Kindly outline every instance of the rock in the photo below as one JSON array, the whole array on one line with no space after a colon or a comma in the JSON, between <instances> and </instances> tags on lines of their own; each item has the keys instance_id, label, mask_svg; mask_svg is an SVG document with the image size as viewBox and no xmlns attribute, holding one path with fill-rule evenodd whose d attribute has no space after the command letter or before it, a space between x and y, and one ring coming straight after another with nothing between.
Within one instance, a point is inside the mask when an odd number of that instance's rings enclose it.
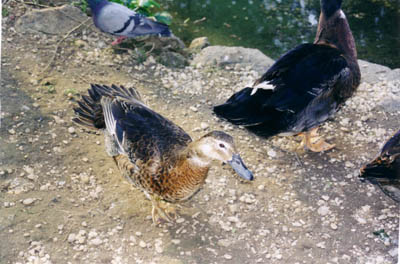
<instances>
[{"instance_id":1,"label":"rock","mask_svg":"<svg viewBox=\"0 0 400 264\"><path fill-rule=\"evenodd\" d=\"M35 201L35 199L33 198L28 198L26 199L25 199L21 202L25 205L30 205L34 203Z\"/></svg>"},{"instance_id":2,"label":"rock","mask_svg":"<svg viewBox=\"0 0 400 264\"><path fill-rule=\"evenodd\" d=\"M165 66L170 67L178 68L182 68L188 65L188 61L187 60L182 54L175 52L170 51L166 51L161 53L158 59L159 62Z\"/></svg>"},{"instance_id":3,"label":"rock","mask_svg":"<svg viewBox=\"0 0 400 264\"><path fill-rule=\"evenodd\" d=\"M200 125L200 127L204 130L208 129L209 128L209 124L204 122L201 122Z\"/></svg>"},{"instance_id":4,"label":"rock","mask_svg":"<svg viewBox=\"0 0 400 264\"><path fill-rule=\"evenodd\" d=\"M60 7L48 8L38 10L34 10L23 15L16 23L16 29L21 33L40 33L56 35L64 35L75 27L80 23L86 20L87 16L78 8L70 5L65 5Z\"/></svg>"},{"instance_id":5,"label":"rock","mask_svg":"<svg viewBox=\"0 0 400 264\"><path fill-rule=\"evenodd\" d=\"M198 52L203 49L209 46L210 46L210 44L207 37L200 37L192 40L191 44L189 45L189 49L194 52Z\"/></svg>"},{"instance_id":6,"label":"rock","mask_svg":"<svg viewBox=\"0 0 400 264\"><path fill-rule=\"evenodd\" d=\"M186 220L183 218L178 218L176 221L176 223L180 224L184 222Z\"/></svg>"},{"instance_id":7,"label":"rock","mask_svg":"<svg viewBox=\"0 0 400 264\"><path fill-rule=\"evenodd\" d=\"M228 254L225 254L224 257L225 259L230 260L232 259L232 256Z\"/></svg>"},{"instance_id":8,"label":"rock","mask_svg":"<svg viewBox=\"0 0 400 264\"><path fill-rule=\"evenodd\" d=\"M74 127L70 127L69 126L68 131L70 134L74 134L75 132L75 128Z\"/></svg>"},{"instance_id":9,"label":"rock","mask_svg":"<svg viewBox=\"0 0 400 264\"><path fill-rule=\"evenodd\" d=\"M386 76L387 80L390 81L400 80L400 68L396 69L395 69L389 72Z\"/></svg>"},{"instance_id":10,"label":"rock","mask_svg":"<svg viewBox=\"0 0 400 264\"><path fill-rule=\"evenodd\" d=\"M329 212L329 207L325 206L320 206L322 207L319 207L317 212L318 212L319 215L324 216L328 214Z\"/></svg>"},{"instance_id":11,"label":"rock","mask_svg":"<svg viewBox=\"0 0 400 264\"><path fill-rule=\"evenodd\" d=\"M144 248L148 245L142 240L140 240L139 245L141 248Z\"/></svg>"},{"instance_id":12,"label":"rock","mask_svg":"<svg viewBox=\"0 0 400 264\"><path fill-rule=\"evenodd\" d=\"M74 41L74 45L80 48L83 48L87 46L87 43L84 41L79 39Z\"/></svg>"},{"instance_id":13,"label":"rock","mask_svg":"<svg viewBox=\"0 0 400 264\"><path fill-rule=\"evenodd\" d=\"M380 103L379 101L378 107L382 108L385 112L396 113L400 110L400 96L394 96L396 97L388 98L384 98Z\"/></svg>"},{"instance_id":14,"label":"rock","mask_svg":"<svg viewBox=\"0 0 400 264\"><path fill-rule=\"evenodd\" d=\"M76 237L77 236L73 233L72 233L68 235L68 239L67 239L69 243L73 243L75 241Z\"/></svg>"},{"instance_id":15,"label":"rock","mask_svg":"<svg viewBox=\"0 0 400 264\"><path fill-rule=\"evenodd\" d=\"M178 239L172 239L171 242L176 245L180 244L181 241Z\"/></svg>"},{"instance_id":16,"label":"rock","mask_svg":"<svg viewBox=\"0 0 400 264\"><path fill-rule=\"evenodd\" d=\"M219 246L228 247L233 243L228 239L221 239L217 242Z\"/></svg>"},{"instance_id":17,"label":"rock","mask_svg":"<svg viewBox=\"0 0 400 264\"><path fill-rule=\"evenodd\" d=\"M267 153L268 155L268 156L272 158L276 157L277 154L276 151L275 151L271 149L270 150L269 149Z\"/></svg>"},{"instance_id":18,"label":"rock","mask_svg":"<svg viewBox=\"0 0 400 264\"><path fill-rule=\"evenodd\" d=\"M91 240L90 243L91 244L97 246L102 244L104 242L99 238L95 238Z\"/></svg>"},{"instance_id":19,"label":"rock","mask_svg":"<svg viewBox=\"0 0 400 264\"><path fill-rule=\"evenodd\" d=\"M378 83L384 75L385 74L389 73L391 70L387 67L382 65L376 64L361 60L358 60L361 72L361 80L362 82L366 82L372 84Z\"/></svg>"},{"instance_id":20,"label":"rock","mask_svg":"<svg viewBox=\"0 0 400 264\"><path fill-rule=\"evenodd\" d=\"M263 54L260 50L240 47L213 46L208 47L204 48L201 52L196 55L191 64L195 66L199 65L214 66L222 66L240 64L244 68L248 66L252 69L262 75L274 62L272 59Z\"/></svg>"}]
</instances>

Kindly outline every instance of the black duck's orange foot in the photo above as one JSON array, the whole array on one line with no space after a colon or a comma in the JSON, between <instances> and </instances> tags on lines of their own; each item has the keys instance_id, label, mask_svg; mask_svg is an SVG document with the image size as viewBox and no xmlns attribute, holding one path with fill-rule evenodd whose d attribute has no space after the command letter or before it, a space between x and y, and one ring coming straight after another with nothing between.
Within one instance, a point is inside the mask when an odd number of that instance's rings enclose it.
<instances>
[{"instance_id":1,"label":"black duck's orange foot","mask_svg":"<svg viewBox=\"0 0 400 264\"><path fill-rule=\"evenodd\" d=\"M335 144L330 144L328 143L321 137L317 134L318 127L307 132L299 134L303 138L300 144L299 148L305 147L306 148L314 152L320 152L329 150L335 147Z\"/></svg>"},{"instance_id":2,"label":"black duck's orange foot","mask_svg":"<svg viewBox=\"0 0 400 264\"><path fill-rule=\"evenodd\" d=\"M311 142L305 146L308 148L308 149L314 152L318 152L327 151L335 147L335 144L331 144L327 143L324 139L320 138L317 138L313 143Z\"/></svg>"}]
</instances>

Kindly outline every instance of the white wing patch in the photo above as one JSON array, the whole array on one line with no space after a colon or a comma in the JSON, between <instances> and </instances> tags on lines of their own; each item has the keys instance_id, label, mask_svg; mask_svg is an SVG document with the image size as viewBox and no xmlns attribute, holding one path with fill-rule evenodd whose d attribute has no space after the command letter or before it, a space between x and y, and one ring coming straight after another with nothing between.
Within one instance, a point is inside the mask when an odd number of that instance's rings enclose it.
<instances>
[{"instance_id":1,"label":"white wing patch","mask_svg":"<svg viewBox=\"0 0 400 264\"><path fill-rule=\"evenodd\" d=\"M274 90L275 86L267 83L268 82L263 82L253 87L253 89L250 95L250 96L254 95L257 91L258 89L273 90Z\"/></svg>"},{"instance_id":2,"label":"white wing patch","mask_svg":"<svg viewBox=\"0 0 400 264\"><path fill-rule=\"evenodd\" d=\"M346 16L342 10L340 10L339 17L342 19L346 19Z\"/></svg>"}]
</instances>

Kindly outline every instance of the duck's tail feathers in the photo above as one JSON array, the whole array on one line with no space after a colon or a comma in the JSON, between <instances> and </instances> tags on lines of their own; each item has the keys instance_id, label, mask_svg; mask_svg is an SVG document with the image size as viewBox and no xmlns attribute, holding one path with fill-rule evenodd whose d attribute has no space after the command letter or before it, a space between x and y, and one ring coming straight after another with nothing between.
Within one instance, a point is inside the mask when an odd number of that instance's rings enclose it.
<instances>
[{"instance_id":1,"label":"duck's tail feathers","mask_svg":"<svg viewBox=\"0 0 400 264\"><path fill-rule=\"evenodd\" d=\"M279 111L265 104L268 99L272 96L273 90L259 89L252 95L253 88L245 88L230 97L225 103L214 107L213 110L216 115L236 125L240 125L244 126L251 131L260 136L267 137L273 136L282 131L283 128L282 119L284 113Z\"/></svg>"},{"instance_id":2,"label":"duck's tail feathers","mask_svg":"<svg viewBox=\"0 0 400 264\"><path fill-rule=\"evenodd\" d=\"M359 177L364 180L367 180L373 183L380 182L395 180L397 176L396 175L396 170L393 165L385 159L380 158L382 157L377 157L377 158L368 164L364 166L360 169L360 173Z\"/></svg>"},{"instance_id":3,"label":"duck's tail feathers","mask_svg":"<svg viewBox=\"0 0 400 264\"><path fill-rule=\"evenodd\" d=\"M90 129L102 129L106 128L103 107L100 100L104 97L109 97L107 98L113 99L118 97L133 103L144 105L141 100L140 94L136 90L132 88L127 89L123 86L119 86L113 85L109 86L105 85L91 84L91 87L88 91L89 96L85 95L82 95L82 99L78 102L79 107L74 108L77 117L73 118L74 122L80 125Z\"/></svg>"}]
</instances>

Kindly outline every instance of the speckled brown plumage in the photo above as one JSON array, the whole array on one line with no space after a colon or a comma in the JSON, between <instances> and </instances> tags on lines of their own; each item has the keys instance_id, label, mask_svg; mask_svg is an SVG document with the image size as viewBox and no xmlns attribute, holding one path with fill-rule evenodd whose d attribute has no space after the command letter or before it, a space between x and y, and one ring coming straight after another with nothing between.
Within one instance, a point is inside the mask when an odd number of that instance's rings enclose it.
<instances>
[{"instance_id":1,"label":"speckled brown plumage","mask_svg":"<svg viewBox=\"0 0 400 264\"><path fill-rule=\"evenodd\" d=\"M107 152L114 160L124 177L132 184L143 191L153 203L153 221L157 213L168 220L168 214L158 203L160 199L170 202L178 202L189 199L201 188L204 183L213 160L229 163L239 175L249 180L253 179L251 172L246 168L236 151L232 137L223 132L213 131L195 141L181 128L152 110L143 103L135 90L117 86L91 85L88 96L82 96L79 106L75 111L78 117L73 120L79 124L92 129L100 129L104 131Z\"/></svg>"}]
</instances>

